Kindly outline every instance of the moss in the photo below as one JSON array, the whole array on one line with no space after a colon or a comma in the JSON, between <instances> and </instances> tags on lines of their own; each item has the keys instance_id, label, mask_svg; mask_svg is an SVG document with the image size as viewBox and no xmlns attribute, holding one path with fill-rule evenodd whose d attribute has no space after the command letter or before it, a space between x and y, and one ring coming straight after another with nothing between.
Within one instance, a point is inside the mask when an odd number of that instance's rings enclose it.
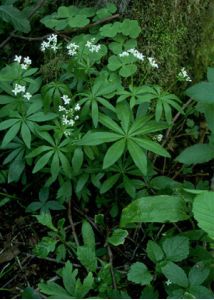
<instances>
[{"instance_id":1,"label":"moss","mask_svg":"<svg viewBox=\"0 0 214 300\"><path fill-rule=\"evenodd\" d=\"M193 74L196 75L195 79L202 77L207 66L210 62L213 54L213 36L214 32L213 28L214 12L211 13L210 5L214 1L204 0L150 0L152 1L143 0L141 1L134 1L132 8L132 13L129 15L139 20L142 27L142 36L139 45L141 49L145 54L153 56L159 61L161 67L158 72L149 74L149 82L157 82L165 88L171 89L175 91L177 88L177 83L176 76L183 66ZM209 14L209 18L206 16Z\"/></svg>"}]
</instances>

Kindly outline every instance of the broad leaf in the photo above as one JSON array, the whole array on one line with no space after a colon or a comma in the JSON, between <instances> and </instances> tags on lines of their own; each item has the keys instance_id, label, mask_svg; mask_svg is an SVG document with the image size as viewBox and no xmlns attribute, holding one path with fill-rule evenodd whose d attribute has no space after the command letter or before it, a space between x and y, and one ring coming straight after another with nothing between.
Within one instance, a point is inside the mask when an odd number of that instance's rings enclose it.
<instances>
[{"instance_id":1,"label":"broad leaf","mask_svg":"<svg viewBox=\"0 0 214 300\"><path fill-rule=\"evenodd\" d=\"M124 244L125 240L125 239L128 235L128 231L127 230L119 229L115 229L110 237L108 237L107 241L109 242L107 243L113 244L111 245L118 246Z\"/></svg>"},{"instance_id":2,"label":"broad leaf","mask_svg":"<svg viewBox=\"0 0 214 300\"><path fill-rule=\"evenodd\" d=\"M173 236L175 237L168 238L163 242L162 247L165 253L168 260L176 262L181 261L188 257L189 253L189 242L188 238L180 236Z\"/></svg>"},{"instance_id":3,"label":"broad leaf","mask_svg":"<svg viewBox=\"0 0 214 300\"><path fill-rule=\"evenodd\" d=\"M165 266L161 268L162 272L166 277L169 280L173 283L185 288L187 288L188 284L188 279L183 269L179 267L179 266L172 262L168 262Z\"/></svg>"},{"instance_id":4,"label":"broad leaf","mask_svg":"<svg viewBox=\"0 0 214 300\"><path fill-rule=\"evenodd\" d=\"M193 211L194 217L197 221L198 222L198 226L204 230L210 237L214 239L214 192L212 191L205 191L205 192L198 195L195 199L193 205Z\"/></svg>"},{"instance_id":5,"label":"broad leaf","mask_svg":"<svg viewBox=\"0 0 214 300\"><path fill-rule=\"evenodd\" d=\"M128 280L137 284L144 285L149 285L153 278L145 264L144 264L140 262L135 262L137 263L132 264L130 269L127 275Z\"/></svg>"},{"instance_id":6,"label":"broad leaf","mask_svg":"<svg viewBox=\"0 0 214 300\"><path fill-rule=\"evenodd\" d=\"M183 151L182 151L176 159L178 161L181 163L186 164L198 164L207 162L213 159L214 157L214 147L213 145L205 144L195 144L195 145L188 147Z\"/></svg>"},{"instance_id":7,"label":"broad leaf","mask_svg":"<svg viewBox=\"0 0 214 300\"><path fill-rule=\"evenodd\" d=\"M179 196L175 196L162 195L158 196L151 196L143 197L132 202L127 207L123 209L120 222L120 226L123 227L130 223L156 222L162 223L171 222L176 222L188 219L186 212L186 206L184 200Z\"/></svg>"}]
</instances>

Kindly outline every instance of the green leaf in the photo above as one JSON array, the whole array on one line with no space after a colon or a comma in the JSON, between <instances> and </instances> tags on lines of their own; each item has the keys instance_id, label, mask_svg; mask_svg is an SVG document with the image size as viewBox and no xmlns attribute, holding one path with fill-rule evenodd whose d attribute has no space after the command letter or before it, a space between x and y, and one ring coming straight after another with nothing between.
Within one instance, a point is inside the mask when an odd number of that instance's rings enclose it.
<instances>
[{"instance_id":1,"label":"green leaf","mask_svg":"<svg viewBox=\"0 0 214 300\"><path fill-rule=\"evenodd\" d=\"M203 283L207 278L210 272L210 270L204 266L203 262L198 262L200 263L196 263L191 269L188 276L190 285L193 286L197 286Z\"/></svg>"},{"instance_id":2,"label":"green leaf","mask_svg":"<svg viewBox=\"0 0 214 300\"><path fill-rule=\"evenodd\" d=\"M153 286L146 286L143 290L140 296L140 299L159 299L159 297L158 293L154 288Z\"/></svg>"},{"instance_id":3,"label":"green leaf","mask_svg":"<svg viewBox=\"0 0 214 300\"><path fill-rule=\"evenodd\" d=\"M128 231L127 230L119 229L115 229L110 237L108 237L107 242L115 246L118 246L124 244L125 240L125 239L128 235Z\"/></svg>"},{"instance_id":4,"label":"green leaf","mask_svg":"<svg viewBox=\"0 0 214 300\"><path fill-rule=\"evenodd\" d=\"M115 123L112 119L107 116L103 114L100 114L100 123L109 129L115 132L116 133L120 133L118 134L124 135L124 134L123 130L119 127L117 123Z\"/></svg>"},{"instance_id":5,"label":"green leaf","mask_svg":"<svg viewBox=\"0 0 214 300\"><path fill-rule=\"evenodd\" d=\"M17 119L7 119L9 120L2 121L0 124L0 130L4 130L7 129L15 124L21 120Z\"/></svg>"},{"instance_id":6,"label":"green leaf","mask_svg":"<svg viewBox=\"0 0 214 300\"><path fill-rule=\"evenodd\" d=\"M167 259L171 261L178 262L183 260L188 257L189 253L189 242L188 238L180 236L176 236L169 238L165 239L162 245L162 247L166 255Z\"/></svg>"},{"instance_id":7,"label":"green leaf","mask_svg":"<svg viewBox=\"0 0 214 300\"><path fill-rule=\"evenodd\" d=\"M121 122L121 125L125 133L127 133L129 128L131 116L131 114L129 106L126 102L121 102L123 103L118 103L116 107L116 113L118 118Z\"/></svg>"},{"instance_id":8,"label":"green leaf","mask_svg":"<svg viewBox=\"0 0 214 300\"><path fill-rule=\"evenodd\" d=\"M61 299L71 299L71 295L66 292L66 290L59 285L53 282L48 282L46 283L42 283L38 284L39 290L40 288L41 293L47 294L48 295L52 297L50 298Z\"/></svg>"},{"instance_id":9,"label":"green leaf","mask_svg":"<svg viewBox=\"0 0 214 300\"><path fill-rule=\"evenodd\" d=\"M24 14L16 8L11 5L0 5L0 18L4 21L12 24L15 30L22 32L27 33L30 31L31 27L30 28L30 23L26 18Z\"/></svg>"},{"instance_id":10,"label":"green leaf","mask_svg":"<svg viewBox=\"0 0 214 300\"><path fill-rule=\"evenodd\" d=\"M207 78L209 82L213 82L214 84L214 68L208 67L207 72Z\"/></svg>"},{"instance_id":11,"label":"green leaf","mask_svg":"<svg viewBox=\"0 0 214 300\"><path fill-rule=\"evenodd\" d=\"M168 262L165 266L161 268L162 272L166 277L169 280L173 283L185 288L189 287L188 286L188 279L183 269L179 267L179 266L172 262Z\"/></svg>"},{"instance_id":12,"label":"green leaf","mask_svg":"<svg viewBox=\"0 0 214 300\"><path fill-rule=\"evenodd\" d=\"M45 226L54 231L57 231L56 227L54 226L52 222L52 218L50 214L48 213L42 213L39 215L35 215L36 218L38 222L44 226Z\"/></svg>"},{"instance_id":13,"label":"green leaf","mask_svg":"<svg viewBox=\"0 0 214 300\"><path fill-rule=\"evenodd\" d=\"M107 191L111 189L118 180L120 176L120 174L116 174L112 176L109 176L102 184L100 188L100 193L103 194L107 192Z\"/></svg>"},{"instance_id":14,"label":"green leaf","mask_svg":"<svg viewBox=\"0 0 214 300\"><path fill-rule=\"evenodd\" d=\"M2 147L4 147L9 144L9 142L13 140L16 136L20 129L21 123L19 122L17 123L16 123L8 130L3 139L2 143Z\"/></svg>"},{"instance_id":15,"label":"green leaf","mask_svg":"<svg viewBox=\"0 0 214 300\"><path fill-rule=\"evenodd\" d=\"M157 154L164 157L170 157L170 154L159 144L148 139L142 138L133 138L134 141L141 147L147 150Z\"/></svg>"},{"instance_id":16,"label":"green leaf","mask_svg":"<svg viewBox=\"0 0 214 300\"><path fill-rule=\"evenodd\" d=\"M149 258L155 263L159 262L160 261L164 258L164 253L159 245L155 242L151 240L149 241L148 241L147 245L146 252Z\"/></svg>"},{"instance_id":17,"label":"green leaf","mask_svg":"<svg viewBox=\"0 0 214 300\"><path fill-rule=\"evenodd\" d=\"M135 74L137 71L137 66L133 64L129 64L125 65L122 65L121 69L120 69L119 73L121 76L126 78L131 76Z\"/></svg>"},{"instance_id":18,"label":"green leaf","mask_svg":"<svg viewBox=\"0 0 214 300\"><path fill-rule=\"evenodd\" d=\"M51 174L53 179L56 179L60 171L59 158L58 152L55 152L52 158L50 170Z\"/></svg>"},{"instance_id":19,"label":"green leaf","mask_svg":"<svg viewBox=\"0 0 214 300\"><path fill-rule=\"evenodd\" d=\"M54 153L54 151L52 150L48 152L41 157L39 159L36 163L32 171L33 174L37 172L43 168L48 162L50 159L50 158Z\"/></svg>"},{"instance_id":20,"label":"green leaf","mask_svg":"<svg viewBox=\"0 0 214 300\"><path fill-rule=\"evenodd\" d=\"M56 247L57 241L57 240L51 237L47 236L44 236L41 241L37 244L33 250L33 251L36 256L45 258L46 257L51 253L49 252L54 252Z\"/></svg>"},{"instance_id":21,"label":"green leaf","mask_svg":"<svg viewBox=\"0 0 214 300\"><path fill-rule=\"evenodd\" d=\"M81 299L85 297L92 288L94 283L94 278L92 273L90 271L87 276L83 281L81 289L81 297L80 297Z\"/></svg>"},{"instance_id":22,"label":"green leaf","mask_svg":"<svg viewBox=\"0 0 214 300\"><path fill-rule=\"evenodd\" d=\"M31 147L31 133L26 123L23 122L21 128L21 135L24 142L26 146L30 149Z\"/></svg>"},{"instance_id":23,"label":"green leaf","mask_svg":"<svg viewBox=\"0 0 214 300\"><path fill-rule=\"evenodd\" d=\"M121 138L121 135L115 133L107 132L90 132L86 134L81 140L76 143L78 145L88 145L92 146L94 145L98 145L109 142L113 142Z\"/></svg>"},{"instance_id":24,"label":"green leaf","mask_svg":"<svg viewBox=\"0 0 214 300\"><path fill-rule=\"evenodd\" d=\"M83 221L82 228L82 234L84 245L85 246L89 248L94 250L95 252L95 237L93 229L89 222L85 221Z\"/></svg>"},{"instance_id":25,"label":"green leaf","mask_svg":"<svg viewBox=\"0 0 214 300\"><path fill-rule=\"evenodd\" d=\"M99 112L98 105L96 101L94 99L92 102L91 109L92 119L94 127L96 128L98 124Z\"/></svg>"},{"instance_id":26,"label":"green leaf","mask_svg":"<svg viewBox=\"0 0 214 300\"><path fill-rule=\"evenodd\" d=\"M42 112L38 112L28 117L28 120L36 122L40 122L49 121L55 119L57 116L57 114L53 113L46 113Z\"/></svg>"},{"instance_id":27,"label":"green leaf","mask_svg":"<svg viewBox=\"0 0 214 300\"><path fill-rule=\"evenodd\" d=\"M196 197L193 203L193 214L198 223L198 226L202 229L213 239L214 239L214 217L213 219L214 213L214 192L212 191L205 191L205 192L198 195Z\"/></svg>"},{"instance_id":28,"label":"green leaf","mask_svg":"<svg viewBox=\"0 0 214 300\"><path fill-rule=\"evenodd\" d=\"M155 222L163 223L170 222L176 222L188 219L186 212L186 206L184 201L181 196L177 196L160 195L158 196L151 196L143 197L132 202L127 207L123 209L120 222L120 226L123 227L130 223Z\"/></svg>"},{"instance_id":29,"label":"green leaf","mask_svg":"<svg viewBox=\"0 0 214 300\"><path fill-rule=\"evenodd\" d=\"M115 163L117 161L118 161L124 152L125 147L126 143L125 139L122 139L116 142L112 145L111 146L106 153L104 157L103 165L103 169L105 169L109 167Z\"/></svg>"},{"instance_id":30,"label":"green leaf","mask_svg":"<svg viewBox=\"0 0 214 300\"><path fill-rule=\"evenodd\" d=\"M97 267L97 261L95 253L95 250L92 249L86 246L79 246L77 249L77 257L81 264L89 271L95 272Z\"/></svg>"},{"instance_id":31,"label":"green leaf","mask_svg":"<svg viewBox=\"0 0 214 300\"><path fill-rule=\"evenodd\" d=\"M127 143L127 147L130 154L135 164L144 175L148 174L147 173L147 158L144 152L135 142L130 139L129 139Z\"/></svg>"},{"instance_id":32,"label":"green leaf","mask_svg":"<svg viewBox=\"0 0 214 300\"><path fill-rule=\"evenodd\" d=\"M207 104L213 104L214 102L214 82L201 82L194 85L186 90L185 93L187 95L193 99L199 102Z\"/></svg>"},{"instance_id":33,"label":"green leaf","mask_svg":"<svg viewBox=\"0 0 214 300\"><path fill-rule=\"evenodd\" d=\"M79 147L75 149L74 154L72 158L72 165L73 169L76 174L79 173L80 170L83 162L83 152L81 148Z\"/></svg>"},{"instance_id":34,"label":"green leaf","mask_svg":"<svg viewBox=\"0 0 214 300\"><path fill-rule=\"evenodd\" d=\"M36 292L37 291L32 288L33 287L28 286L28 287L24 289L21 295L22 297L22 299L41 299L40 295Z\"/></svg>"},{"instance_id":35,"label":"green leaf","mask_svg":"<svg viewBox=\"0 0 214 300\"><path fill-rule=\"evenodd\" d=\"M201 285L197 286L192 286L189 290L189 291L192 295L193 297L191 298L198 299L214 299L214 293L210 290L207 288L203 286L199 286Z\"/></svg>"},{"instance_id":36,"label":"green leaf","mask_svg":"<svg viewBox=\"0 0 214 300\"><path fill-rule=\"evenodd\" d=\"M128 280L137 284L144 285L149 285L153 278L145 264L140 262L135 262L137 263L132 264L130 269L127 275Z\"/></svg>"},{"instance_id":37,"label":"green leaf","mask_svg":"<svg viewBox=\"0 0 214 300\"><path fill-rule=\"evenodd\" d=\"M75 283L72 277L73 273L73 267L70 261L67 261L63 269L62 270L62 274L63 284L67 292L71 295L73 294L75 286Z\"/></svg>"},{"instance_id":38,"label":"green leaf","mask_svg":"<svg viewBox=\"0 0 214 300\"><path fill-rule=\"evenodd\" d=\"M213 145L205 144L195 144L195 145L188 147L177 156L176 160L181 163L186 164L199 164L207 162L213 159L214 157L214 147Z\"/></svg>"}]
</instances>

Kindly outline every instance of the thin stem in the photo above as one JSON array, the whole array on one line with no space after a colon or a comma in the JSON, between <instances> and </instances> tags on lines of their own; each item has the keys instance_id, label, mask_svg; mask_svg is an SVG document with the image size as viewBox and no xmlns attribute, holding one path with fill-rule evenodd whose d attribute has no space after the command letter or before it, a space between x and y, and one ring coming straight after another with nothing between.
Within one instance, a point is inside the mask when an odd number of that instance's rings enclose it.
<instances>
[{"instance_id":1,"label":"thin stem","mask_svg":"<svg viewBox=\"0 0 214 300\"><path fill-rule=\"evenodd\" d=\"M80 245L76 232L75 227L72 216L71 209L71 201L69 201L68 208L68 216L69 222L71 226L72 232L76 245L78 246Z\"/></svg>"},{"instance_id":2,"label":"thin stem","mask_svg":"<svg viewBox=\"0 0 214 300\"><path fill-rule=\"evenodd\" d=\"M117 289L117 286L114 272L113 267L113 256L110 246L108 245L107 247L108 251L110 266L111 273L113 286L114 289Z\"/></svg>"}]
</instances>

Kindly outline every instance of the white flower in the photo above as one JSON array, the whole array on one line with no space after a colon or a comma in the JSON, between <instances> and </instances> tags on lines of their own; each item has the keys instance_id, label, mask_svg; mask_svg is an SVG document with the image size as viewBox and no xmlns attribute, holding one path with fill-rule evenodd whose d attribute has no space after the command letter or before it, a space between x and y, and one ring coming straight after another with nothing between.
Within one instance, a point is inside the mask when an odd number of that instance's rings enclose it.
<instances>
[{"instance_id":1,"label":"white flower","mask_svg":"<svg viewBox=\"0 0 214 300\"><path fill-rule=\"evenodd\" d=\"M65 109L62 105L59 105L59 111L66 111L66 107Z\"/></svg>"},{"instance_id":2,"label":"white flower","mask_svg":"<svg viewBox=\"0 0 214 300\"><path fill-rule=\"evenodd\" d=\"M26 70L28 67L28 65L26 64L21 64L21 68L24 70Z\"/></svg>"},{"instance_id":3,"label":"white flower","mask_svg":"<svg viewBox=\"0 0 214 300\"><path fill-rule=\"evenodd\" d=\"M41 44L41 51L44 52L48 47L49 49L49 43L45 41L44 40Z\"/></svg>"},{"instance_id":4,"label":"white flower","mask_svg":"<svg viewBox=\"0 0 214 300\"><path fill-rule=\"evenodd\" d=\"M75 120L79 120L79 116L77 114L74 119Z\"/></svg>"},{"instance_id":5,"label":"white flower","mask_svg":"<svg viewBox=\"0 0 214 300\"><path fill-rule=\"evenodd\" d=\"M191 82L192 81L184 67L183 67L179 73L178 76L178 80L179 78L182 82L182 80L186 81L190 81Z\"/></svg>"},{"instance_id":6,"label":"white flower","mask_svg":"<svg viewBox=\"0 0 214 300\"><path fill-rule=\"evenodd\" d=\"M56 44L54 44L49 47L55 52L57 51L58 47Z\"/></svg>"},{"instance_id":7,"label":"white flower","mask_svg":"<svg viewBox=\"0 0 214 300\"><path fill-rule=\"evenodd\" d=\"M64 102L65 105L69 104L71 100L67 95L63 95L61 98Z\"/></svg>"},{"instance_id":8,"label":"white flower","mask_svg":"<svg viewBox=\"0 0 214 300\"><path fill-rule=\"evenodd\" d=\"M144 61L145 57L143 54L136 49L134 48L130 49L127 51L130 53L136 58L142 61Z\"/></svg>"},{"instance_id":9,"label":"white flower","mask_svg":"<svg viewBox=\"0 0 214 300\"><path fill-rule=\"evenodd\" d=\"M20 84L15 84L15 87L12 91L12 92L16 97L17 94L23 92L24 94L26 90L25 86L19 85Z\"/></svg>"},{"instance_id":10,"label":"white flower","mask_svg":"<svg viewBox=\"0 0 214 300\"><path fill-rule=\"evenodd\" d=\"M68 125L72 127L73 125L74 127L75 121L72 119L67 119L69 118L65 115L63 115L62 120L62 124L64 125Z\"/></svg>"},{"instance_id":11,"label":"white flower","mask_svg":"<svg viewBox=\"0 0 214 300\"><path fill-rule=\"evenodd\" d=\"M53 35L50 35L47 39L49 43L52 42L57 43L57 35L55 34L51 34Z\"/></svg>"},{"instance_id":12,"label":"white flower","mask_svg":"<svg viewBox=\"0 0 214 300\"><path fill-rule=\"evenodd\" d=\"M85 46L89 49L88 50L93 53L94 52L98 53L101 48L101 45L99 44L95 45L94 42L95 42L95 38L92 38L89 42L88 40Z\"/></svg>"},{"instance_id":13,"label":"white flower","mask_svg":"<svg viewBox=\"0 0 214 300\"><path fill-rule=\"evenodd\" d=\"M81 108L79 104L76 104L74 108L75 111L79 111Z\"/></svg>"},{"instance_id":14,"label":"white flower","mask_svg":"<svg viewBox=\"0 0 214 300\"><path fill-rule=\"evenodd\" d=\"M79 47L80 46L72 42L70 43L65 47L68 49L68 54L71 56L73 56L77 54L77 50Z\"/></svg>"},{"instance_id":15,"label":"white flower","mask_svg":"<svg viewBox=\"0 0 214 300\"><path fill-rule=\"evenodd\" d=\"M41 51L43 52L47 49L52 49L55 53L59 47L57 45L57 35L53 34L51 35L47 38L47 41L43 41L41 44Z\"/></svg>"},{"instance_id":16,"label":"white flower","mask_svg":"<svg viewBox=\"0 0 214 300\"><path fill-rule=\"evenodd\" d=\"M123 52L118 55L121 57L125 57L129 56L129 53L126 51Z\"/></svg>"},{"instance_id":17,"label":"white flower","mask_svg":"<svg viewBox=\"0 0 214 300\"><path fill-rule=\"evenodd\" d=\"M24 58L24 63L27 65L31 65L32 61L29 57L29 56L25 57Z\"/></svg>"},{"instance_id":18,"label":"white flower","mask_svg":"<svg viewBox=\"0 0 214 300\"><path fill-rule=\"evenodd\" d=\"M16 62L21 63L22 57L23 56L19 56L15 55L14 62Z\"/></svg>"},{"instance_id":19,"label":"white flower","mask_svg":"<svg viewBox=\"0 0 214 300\"><path fill-rule=\"evenodd\" d=\"M27 99L29 101L32 96L29 92L26 93L22 96Z\"/></svg>"},{"instance_id":20,"label":"white flower","mask_svg":"<svg viewBox=\"0 0 214 300\"><path fill-rule=\"evenodd\" d=\"M167 286L171 285L172 283L169 279L165 282Z\"/></svg>"},{"instance_id":21,"label":"white flower","mask_svg":"<svg viewBox=\"0 0 214 300\"><path fill-rule=\"evenodd\" d=\"M159 134L156 136L156 140L159 142L161 142L163 138L163 135L161 134Z\"/></svg>"},{"instance_id":22,"label":"white flower","mask_svg":"<svg viewBox=\"0 0 214 300\"><path fill-rule=\"evenodd\" d=\"M148 61L149 61L151 67L155 68L159 68L158 64L157 63L153 57L148 57Z\"/></svg>"}]
</instances>

